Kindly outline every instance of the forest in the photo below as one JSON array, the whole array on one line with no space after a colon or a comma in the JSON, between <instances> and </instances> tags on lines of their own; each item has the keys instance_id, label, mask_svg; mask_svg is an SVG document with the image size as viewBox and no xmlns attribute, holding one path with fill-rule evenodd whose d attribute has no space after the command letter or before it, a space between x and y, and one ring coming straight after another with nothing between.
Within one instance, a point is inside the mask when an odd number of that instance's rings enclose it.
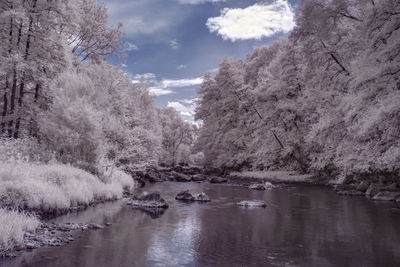
<instances>
[{"instance_id":1,"label":"forest","mask_svg":"<svg viewBox=\"0 0 400 267\"><path fill-rule=\"evenodd\" d=\"M245 62L231 57L222 61L215 77L207 73L199 90L199 100L195 118L204 121L196 146L204 150L205 164L221 168L234 169L276 170L289 169L331 178L336 177L342 182L354 180L359 181L365 179L398 181L400 166L400 24L400 3L396 1L350 1L346 0L330 1L309 0L300 2L296 15L296 26L288 38L276 42L270 46L260 47L249 53Z\"/></svg>"},{"instance_id":2,"label":"forest","mask_svg":"<svg viewBox=\"0 0 400 267\"><path fill-rule=\"evenodd\" d=\"M7 0L0 3L0 37L2 41L0 45L0 106L1 112L0 137L0 192L1 206L0 225L6 225L17 216L28 217L15 211L9 214L6 210L53 212L89 204L96 201L120 198L124 189L135 186L129 173L136 169L148 166L169 165L188 161L197 126L182 120L173 108L157 108L145 82L134 83L132 77L118 66L108 63L107 59L123 47L121 30L107 25L107 7L92 0L53 1L33 0ZM12 248L22 242L22 230L32 224L22 224L17 227L0 230L0 250Z\"/></svg>"},{"instance_id":3,"label":"forest","mask_svg":"<svg viewBox=\"0 0 400 267\"><path fill-rule=\"evenodd\" d=\"M249 52L245 60L225 58L220 64L216 74L206 73L199 88L195 117L199 124L184 121L174 108L157 108L145 79L133 83L132 74L123 70L120 63L111 63L110 58L117 58L123 46L121 26L109 27L106 5L94 0L49 1L41 0L5 0L0 2L0 135L0 225L11 225L0 229L0 252L11 250L22 245L24 233L38 228L41 220L32 214L54 214L108 200L121 199L124 193L138 187L132 176L139 169L192 165L225 173L233 171L293 171L343 183L360 183L366 180L382 183L400 182L400 2L396 0L334 0L301 0L296 8L295 27L288 37Z\"/></svg>"}]
</instances>

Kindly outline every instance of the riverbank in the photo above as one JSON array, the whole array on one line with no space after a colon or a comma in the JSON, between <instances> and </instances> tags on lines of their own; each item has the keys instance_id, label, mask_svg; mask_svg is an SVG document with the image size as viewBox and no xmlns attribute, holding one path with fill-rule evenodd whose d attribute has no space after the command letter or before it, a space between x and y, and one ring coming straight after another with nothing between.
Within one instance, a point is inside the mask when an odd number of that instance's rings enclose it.
<instances>
[{"instance_id":1,"label":"riverbank","mask_svg":"<svg viewBox=\"0 0 400 267\"><path fill-rule=\"evenodd\" d=\"M188 182L195 182L208 181L211 183L230 183L238 185L247 186L254 184L263 184L266 182L282 184L314 184L329 186L339 194L347 196L364 196L372 200L383 201L395 201L400 203L400 187L394 178L390 180L366 178L344 182L334 178L319 177L312 174L300 174L294 171L246 171L225 173L217 169L203 169L196 167L184 167L179 166L172 168L149 169L141 173L134 174L143 185L147 182L153 183L165 181Z\"/></svg>"},{"instance_id":2,"label":"riverbank","mask_svg":"<svg viewBox=\"0 0 400 267\"><path fill-rule=\"evenodd\" d=\"M135 184L145 185L168 181L182 184L190 182L212 184L231 184L246 187L252 190L251 185L262 185L263 189L269 189L268 183L279 184L318 184L332 187L339 195L350 196L365 196L373 200L395 201L400 202L400 191L397 184L386 185L365 181L361 183L347 184L335 184L330 181L318 179L312 176L289 171L270 171L266 172L256 171L234 172L224 175L218 170L207 170L196 167L153 168L149 167L145 169L132 171L131 176L116 170L109 178L108 182L103 182L99 178L79 169L59 164L49 165L31 164L17 165L21 168L3 164L0 173L0 203L2 208L0 212L0 221L3 226L0 232L0 256L13 257L17 255L17 251L29 250L45 246L59 246L73 241L73 234L78 231L84 231L88 229L101 229L107 225L92 225L88 223L73 224L50 224L47 219L51 217L55 217L72 211L76 211L108 201L119 199L130 194Z\"/></svg>"},{"instance_id":3,"label":"riverbank","mask_svg":"<svg viewBox=\"0 0 400 267\"><path fill-rule=\"evenodd\" d=\"M100 178L85 171L68 165L58 164L39 164L20 162L0 162L0 220L1 224L0 235L0 256L13 255L16 250L22 250L26 248L33 248L33 241L28 237L40 236L41 231L47 231L45 220L49 218L61 215L71 211L78 210L104 202L122 198L124 191L134 189L135 182L129 175L117 169L110 171ZM42 238L41 244L55 243L47 238Z\"/></svg>"}]
</instances>

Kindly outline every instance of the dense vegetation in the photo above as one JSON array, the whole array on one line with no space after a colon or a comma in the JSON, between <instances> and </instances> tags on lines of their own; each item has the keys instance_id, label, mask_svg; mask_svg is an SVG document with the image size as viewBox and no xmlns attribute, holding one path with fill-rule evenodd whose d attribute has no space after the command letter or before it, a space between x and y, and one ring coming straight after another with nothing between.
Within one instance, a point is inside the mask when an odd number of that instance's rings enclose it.
<instances>
[{"instance_id":1,"label":"dense vegetation","mask_svg":"<svg viewBox=\"0 0 400 267\"><path fill-rule=\"evenodd\" d=\"M107 8L93 0L46 1L42 0L7 0L0 2L0 110L0 206L8 210L0 209L0 252L21 245L23 231L35 229L40 224L28 215L10 211L16 209L21 211L56 212L99 201L120 198L124 190L134 186L133 178L126 173L146 165L173 164L189 160L187 156L196 128L182 120L175 110L156 108L145 82L133 83L131 75L108 63L107 59L124 46L120 39L122 32L107 25Z\"/></svg>"},{"instance_id":2,"label":"dense vegetation","mask_svg":"<svg viewBox=\"0 0 400 267\"><path fill-rule=\"evenodd\" d=\"M198 148L204 148L206 164L218 167L238 169L296 169L306 172L310 171L345 178L370 176L377 178L399 177L400 165L400 2L395 0L352 1L348 0L327 1L323 0L304 0L299 3L296 15L296 26L290 36L269 46L257 48L248 55L245 62L231 58L223 60L215 77L206 74L199 92L199 99L196 117L204 122L197 144Z\"/></svg>"}]
</instances>

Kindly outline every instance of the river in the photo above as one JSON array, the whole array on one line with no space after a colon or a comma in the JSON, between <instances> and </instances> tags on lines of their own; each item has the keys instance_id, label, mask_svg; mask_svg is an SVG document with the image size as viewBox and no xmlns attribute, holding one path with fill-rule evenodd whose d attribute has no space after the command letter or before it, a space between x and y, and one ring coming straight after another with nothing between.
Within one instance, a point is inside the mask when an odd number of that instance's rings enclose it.
<instances>
[{"instance_id":1,"label":"river","mask_svg":"<svg viewBox=\"0 0 400 267\"><path fill-rule=\"evenodd\" d=\"M292 185L264 191L253 191L244 187L228 185L215 185L207 183L180 183L167 182L150 185L142 189L150 192L160 191L170 206L163 214L152 215L125 205L120 201L105 204L77 213L73 213L57 218L54 222L92 222L104 224L108 222L113 224L98 231L85 231L76 236L75 241L60 247L47 247L24 253L15 259L3 262L0 266L60 267L83 266L103 267L118 266L293 266L400 266L400 205L390 202L374 202L362 197L354 197L340 196L327 187L306 185ZM174 196L182 189L189 189L195 192L204 191L213 200L209 203L186 203L175 201ZM248 209L234 204L245 199L259 199L267 202L268 207Z\"/></svg>"}]
</instances>

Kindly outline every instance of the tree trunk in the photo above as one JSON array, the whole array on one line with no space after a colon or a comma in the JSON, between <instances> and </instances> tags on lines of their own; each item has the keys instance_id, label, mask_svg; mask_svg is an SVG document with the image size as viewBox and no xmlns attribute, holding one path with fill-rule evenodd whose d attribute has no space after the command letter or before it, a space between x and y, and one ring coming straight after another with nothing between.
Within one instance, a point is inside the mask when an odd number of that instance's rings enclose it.
<instances>
[{"instance_id":1,"label":"tree trunk","mask_svg":"<svg viewBox=\"0 0 400 267\"><path fill-rule=\"evenodd\" d=\"M6 132L6 124L5 120L7 115L8 103L8 97L7 93L9 85L8 78L9 77L6 77L5 90L4 89L3 100L3 108L2 115L1 130L2 135L4 135Z\"/></svg>"},{"instance_id":2,"label":"tree trunk","mask_svg":"<svg viewBox=\"0 0 400 267\"><path fill-rule=\"evenodd\" d=\"M25 73L23 73L20 83L19 95L18 104L19 105L18 112L18 117L16 121L15 129L14 134L14 138L18 138L19 136L19 132L21 120L21 116L23 101L24 94L25 80ZM27 61L29 55L31 42L33 19L32 15L31 14L29 17L28 35L27 37L25 51L24 56L24 60ZM22 22L21 22L19 30L18 42L17 47L19 46L21 32ZM37 0L33 1L32 9L32 13L36 8Z\"/></svg>"}]
</instances>

